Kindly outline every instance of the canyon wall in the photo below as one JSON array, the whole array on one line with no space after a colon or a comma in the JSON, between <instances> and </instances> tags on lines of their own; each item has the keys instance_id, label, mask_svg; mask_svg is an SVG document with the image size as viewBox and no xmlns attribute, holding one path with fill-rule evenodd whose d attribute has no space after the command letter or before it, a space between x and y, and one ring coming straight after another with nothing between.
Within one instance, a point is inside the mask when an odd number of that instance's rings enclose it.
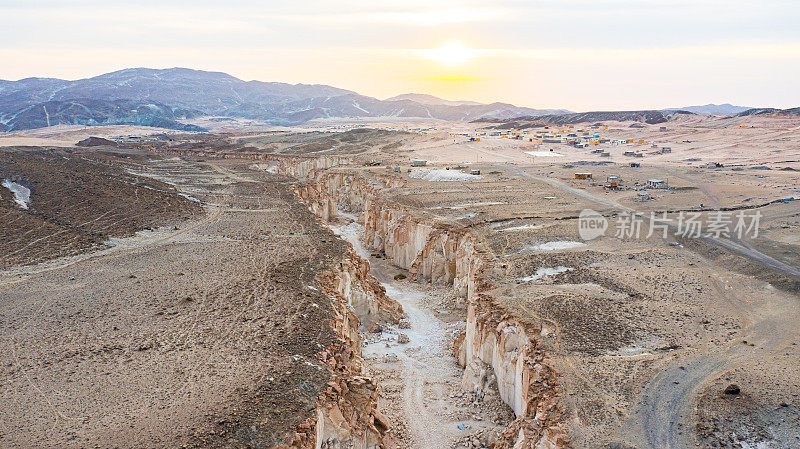
<instances>
[{"instance_id":1,"label":"canyon wall","mask_svg":"<svg viewBox=\"0 0 800 449\"><path fill-rule=\"evenodd\" d=\"M313 171L317 171L327 169L336 166L349 164L351 159L346 157L336 156L292 156L276 155L261 153L265 159L272 159L280 172L298 178L305 178Z\"/></svg>"},{"instance_id":2,"label":"canyon wall","mask_svg":"<svg viewBox=\"0 0 800 449\"><path fill-rule=\"evenodd\" d=\"M335 317L332 324L340 343L334 347L324 349L319 356L333 375L326 388L318 397L317 413L296 431L294 439L287 448L318 449L351 448L356 449L393 449L396 445L389 434L387 420L377 410L378 395L375 383L366 374L364 362L361 356L359 325L362 319L374 320L381 319L396 321L402 314L402 308L387 296L382 286L369 272L368 262L361 258L351 249L345 255L337 268L319 275L316 283L331 300Z\"/></svg>"},{"instance_id":3,"label":"canyon wall","mask_svg":"<svg viewBox=\"0 0 800 449\"><path fill-rule=\"evenodd\" d=\"M499 274L498 262L464 229L426 218L419 212L385 199L385 190L402 185L404 180L390 176L374 177L340 171L323 169L306 171L307 182L296 186L296 192L312 211L324 220L335 219L340 210L357 214L364 225L363 245L372 250L383 252L390 261L399 267L407 269L414 280L452 286L456 294L469 301L466 331L458 337L454 346L459 362L465 369L466 388L481 388L475 382L474 372L490 367L495 373L501 398L514 410L517 418L505 431L503 440L495 446L501 448L561 448L569 445L563 423L564 417L559 400L558 375L551 367L544 352L539 345L540 329L533 329L519 322L508 313L487 293L492 287L489 279Z\"/></svg>"},{"instance_id":4,"label":"canyon wall","mask_svg":"<svg viewBox=\"0 0 800 449\"><path fill-rule=\"evenodd\" d=\"M558 386L558 374L551 367L538 341L540 330L523 325L495 304L492 297L479 292L469 301L466 331L457 338L454 347L460 365L465 367L464 386L477 392L485 387L481 373L486 371L487 366L493 369L501 398L513 409L517 419L506 429L504 441L496 447L505 448L522 448L526 447L545 448L555 448L566 447L569 443L563 425L564 415L559 403L560 390Z\"/></svg>"}]
</instances>

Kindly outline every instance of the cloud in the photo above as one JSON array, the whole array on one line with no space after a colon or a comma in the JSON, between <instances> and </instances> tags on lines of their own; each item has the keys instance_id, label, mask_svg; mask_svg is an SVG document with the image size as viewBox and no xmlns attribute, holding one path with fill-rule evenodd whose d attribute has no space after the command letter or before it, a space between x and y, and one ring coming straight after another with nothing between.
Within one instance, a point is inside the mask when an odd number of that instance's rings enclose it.
<instances>
[{"instance_id":1,"label":"cloud","mask_svg":"<svg viewBox=\"0 0 800 449\"><path fill-rule=\"evenodd\" d=\"M411 76L407 77L407 79L419 81L446 82L480 82L489 80L489 78L465 75L437 75L433 76Z\"/></svg>"},{"instance_id":2,"label":"cloud","mask_svg":"<svg viewBox=\"0 0 800 449\"><path fill-rule=\"evenodd\" d=\"M766 43L733 42L728 44L675 46L671 47L614 48L572 47L528 49L469 49L469 60L481 57L508 57L547 60L575 61L579 63L588 60L597 61L634 60L638 59L647 60L669 58L688 59L698 57L716 57L750 59L800 59L800 42ZM437 59L437 56L445 47L429 49L408 49L405 53L427 59Z\"/></svg>"}]
</instances>

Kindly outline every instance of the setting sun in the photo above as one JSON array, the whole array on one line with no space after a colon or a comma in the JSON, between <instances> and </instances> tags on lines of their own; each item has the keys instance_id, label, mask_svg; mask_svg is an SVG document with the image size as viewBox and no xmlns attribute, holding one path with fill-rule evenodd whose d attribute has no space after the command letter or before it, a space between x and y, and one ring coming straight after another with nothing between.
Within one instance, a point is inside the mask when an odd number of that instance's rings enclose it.
<instances>
[{"instance_id":1,"label":"setting sun","mask_svg":"<svg viewBox=\"0 0 800 449\"><path fill-rule=\"evenodd\" d=\"M478 50L468 48L457 42L450 42L438 48L419 50L416 53L421 57L435 61L444 65L451 66L460 65L474 58L479 54Z\"/></svg>"}]
</instances>

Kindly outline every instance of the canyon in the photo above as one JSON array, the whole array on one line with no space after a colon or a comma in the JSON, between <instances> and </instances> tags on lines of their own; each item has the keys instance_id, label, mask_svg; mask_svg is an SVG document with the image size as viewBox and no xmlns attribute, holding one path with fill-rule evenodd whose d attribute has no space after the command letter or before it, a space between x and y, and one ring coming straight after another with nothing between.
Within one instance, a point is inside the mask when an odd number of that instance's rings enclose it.
<instances>
[{"instance_id":1,"label":"canyon","mask_svg":"<svg viewBox=\"0 0 800 449\"><path fill-rule=\"evenodd\" d=\"M297 196L324 222L334 222L342 212L356 215L363 228L360 238L367 250L379 253L393 265L407 270L411 279L417 282L448 286L457 297L464 298L468 305L466 328L452 344L460 366L466 368L463 385L468 391L486 388L487 369L492 370L500 397L514 412L516 418L503 432L505 440L495 447L531 447L548 448L565 447L568 441L561 426L563 417L556 399L559 394L556 372L548 363L544 352L539 349L536 338L541 329L526 328L524 324L510 318L486 291L490 289L489 278L495 263L468 232L426 220L412 210L381 199L381 189L397 186L400 182L384 178L370 179L360 175L328 170L339 161L290 159L281 161L281 165L288 174L305 177L308 181L296 187Z\"/></svg>"},{"instance_id":2,"label":"canyon","mask_svg":"<svg viewBox=\"0 0 800 449\"><path fill-rule=\"evenodd\" d=\"M681 161L689 149L671 160L635 167L620 163L590 164L572 150L559 150L565 159L530 160L529 144L491 136L470 142L460 134L465 124L431 131L396 130L396 124L295 130L254 130L240 133L171 135L88 147L63 143L87 140L87 129L53 129L35 134L54 147L13 147L3 150L0 177L30 190L24 209L11 189L0 188L0 204L8 231L0 280L0 319L6 351L0 365L8 382L1 406L8 411L0 437L4 447L106 447L443 448L647 448L792 446L797 437L796 372L797 279L775 267L796 265L797 202L790 201L798 186L793 171L743 167L708 171ZM661 234L627 238L618 230L626 210L646 215L694 211L698 197L720 210L761 212L759 235L736 243L749 251L730 252L708 240ZM609 223L606 234L586 241L579 231L581 212L590 208ZM667 173L674 188L652 191L647 202L638 201L642 181ZM596 180L611 175L633 187L609 190L600 181L572 179L575 170L591 169ZM616 127L607 132L661 135L656 124L641 128ZM782 263L763 266L749 254L764 254ZM686 138L706 133L687 122ZM740 386L737 396L724 393L731 383ZM112 137L118 128L102 128L100 135ZM706 207L697 213L708 217L717 210ZM408 161L426 159L426 169Z\"/></svg>"}]
</instances>

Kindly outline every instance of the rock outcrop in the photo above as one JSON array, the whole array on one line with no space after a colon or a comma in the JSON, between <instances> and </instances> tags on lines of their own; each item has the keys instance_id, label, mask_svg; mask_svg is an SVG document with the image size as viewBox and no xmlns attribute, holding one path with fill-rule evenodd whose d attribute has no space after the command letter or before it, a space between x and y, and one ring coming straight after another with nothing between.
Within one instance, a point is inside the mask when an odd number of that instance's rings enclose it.
<instances>
[{"instance_id":1,"label":"rock outcrop","mask_svg":"<svg viewBox=\"0 0 800 449\"><path fill-rule=\"evenodd\" d=\"M317 283L333 303L335 316L332 325L340 343L334 348L325 348L319 356L333 375L326 388L319 396L316 416L309 418L295 433L294 440L285 448L320 449L350 448L355 449L389 449L397 447L388 431L387 419L377 410L378 395L375 383L367 376L361 353L359 326L362 320L383 320L398 321L402 314L402 307L387 296L383 287L369 272L369 263L350 250L346 254L337 268L319 275Z\"/></svg>"}]
</instances>

